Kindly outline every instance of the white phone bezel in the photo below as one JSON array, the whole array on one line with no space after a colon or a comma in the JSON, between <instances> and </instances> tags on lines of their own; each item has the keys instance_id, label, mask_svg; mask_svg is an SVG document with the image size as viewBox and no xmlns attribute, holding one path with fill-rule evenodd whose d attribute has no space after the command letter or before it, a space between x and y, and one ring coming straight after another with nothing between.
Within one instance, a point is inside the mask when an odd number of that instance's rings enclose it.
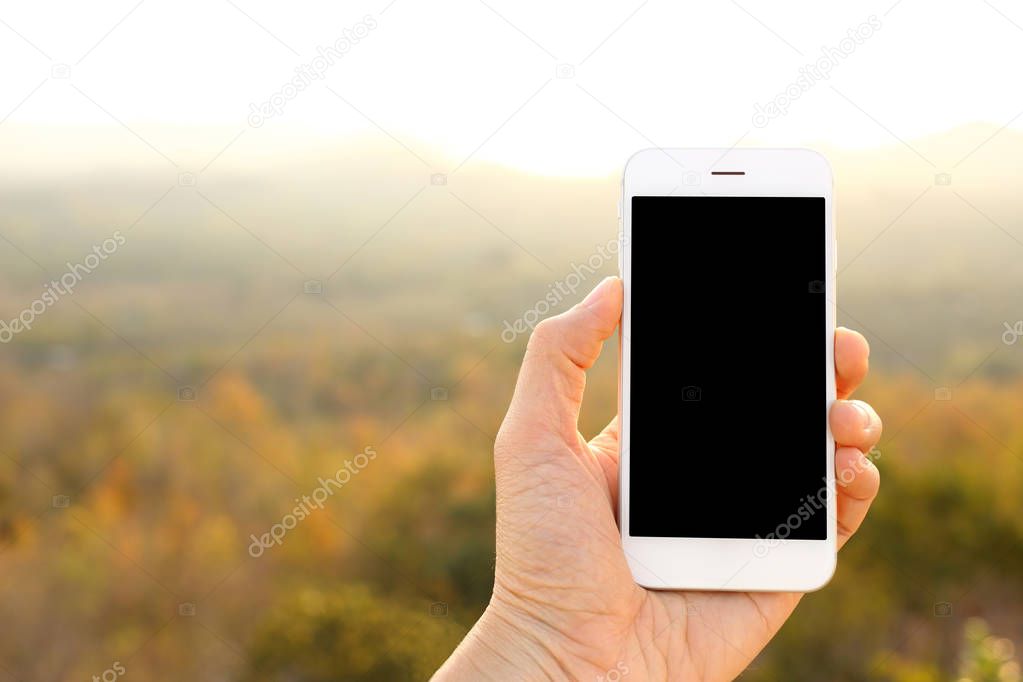
<instances>
[{"instance_id":1,"label":"white phone bezel","mask_svg":"<svg viewBox=\"0 0 1023 682\"><path fill-rule=\"evenodd\" d=\"M824 586L835 572L836 560L837 521L835 501L835 446L829 426L826 434L827 540L680 538L634 537L629 534L631 299L631 200L633 196L804 196L825 198L826 259L826 327L822 332L826 346L826 404L828 411L836 397L833 342L836 320L835 301L837 252L833 214L833 181L830 167L823 155L804 149L646 149L632 156L624 168L621 205L620 266L625 294L621 327L621 366L619 400L620 434L619 517L624 553L637 583L648 588L744 591L811 591ZM713 171L745 174L712 175ZM784 464L784 453L777 454L780 466Z\"/></svg>"}]
</instances>

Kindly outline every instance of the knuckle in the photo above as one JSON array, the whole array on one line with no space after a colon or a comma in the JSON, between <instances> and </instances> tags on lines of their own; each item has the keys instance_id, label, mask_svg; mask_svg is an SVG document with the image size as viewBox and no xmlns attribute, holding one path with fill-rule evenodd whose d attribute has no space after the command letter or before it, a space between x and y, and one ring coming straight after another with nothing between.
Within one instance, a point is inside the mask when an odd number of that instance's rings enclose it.
<instances>
[{"instance_id":1,"label":"knuckle","mask_svg":"<svg viewBox=\"0 0 1023 682\"><path fill-rule=\"evenodd\" d=\"M563 335L563 331L557 318L546 318L537 324L533 331L527 344L527 350L547 350L559 346Z\"/></svg>"},{"instance_id":2,"label":"knuckle","mask_svg":"<svg viewBox=\"0 0 1023 682\"><path fill-rule=\"evenodd\" d=\"M552 340L560 334L559 326L556 318L550 317L542 320L537 324L532 333L531 338L540 341Z\"/></svg>"}]
</instances>

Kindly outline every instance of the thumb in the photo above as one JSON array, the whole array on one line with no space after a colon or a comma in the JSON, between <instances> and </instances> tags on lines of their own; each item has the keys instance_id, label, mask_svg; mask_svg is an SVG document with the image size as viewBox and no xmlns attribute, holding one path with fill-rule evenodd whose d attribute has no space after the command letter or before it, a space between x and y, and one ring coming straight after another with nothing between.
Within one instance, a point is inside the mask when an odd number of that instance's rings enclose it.
<instances>
[{"instance_id":1,"label":"thumb","mask_svg":"<svg viewBox=\"0 0 1023 682\"><path fill-rule=\"evenodd\" d=\"M583 301L564 313L544 320L535 328L529 341L508 413L498 438L520 445L548 442L555 438L573 446L578 440L577 422L585 386L585 372L597 360L603 343L615 330L621 317L623 294L621 280L616 277L607 277Z\"/></svg>"}]
</instances>

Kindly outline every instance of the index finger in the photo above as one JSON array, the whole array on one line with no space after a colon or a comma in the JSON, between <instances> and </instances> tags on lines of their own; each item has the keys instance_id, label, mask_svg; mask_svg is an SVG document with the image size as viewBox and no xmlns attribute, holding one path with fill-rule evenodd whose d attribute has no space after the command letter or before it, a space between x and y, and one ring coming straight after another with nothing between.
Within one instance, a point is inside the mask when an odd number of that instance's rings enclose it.
<instances>
[{"instance_id":1,"label":"index finger","mask_svg":"<svg viewBox=\"0 0 1023 682\"><path fill-rule=\"evenodd\" d=\"M869 368L869 344L864 336L858 332L842 327L837 327L835 335L835 362L837 397L843 399L851 395L862 382L866 376Z\"/></svg>"}]
</instances>

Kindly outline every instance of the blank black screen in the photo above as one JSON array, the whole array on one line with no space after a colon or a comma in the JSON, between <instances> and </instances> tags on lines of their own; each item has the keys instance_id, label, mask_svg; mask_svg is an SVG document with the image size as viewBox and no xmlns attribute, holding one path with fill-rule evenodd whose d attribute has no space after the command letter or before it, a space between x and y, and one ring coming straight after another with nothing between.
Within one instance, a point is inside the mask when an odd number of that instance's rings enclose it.
<instances>
[{"instance_id":1,"label":"blank black screen","mask_svg":"<svg viewBox=\"0 0 1023 682\"><path fill-rule=\"evenodd\" d=\"M826 474L826 344L832 342L826 329L826 248L825 199L820 197L719 197L637 196L632 198L631 289L630 534L637 537L778 538L781 526L789 539L826 539L827 519L823 505Z\"/></svg>"}]
</instances>

